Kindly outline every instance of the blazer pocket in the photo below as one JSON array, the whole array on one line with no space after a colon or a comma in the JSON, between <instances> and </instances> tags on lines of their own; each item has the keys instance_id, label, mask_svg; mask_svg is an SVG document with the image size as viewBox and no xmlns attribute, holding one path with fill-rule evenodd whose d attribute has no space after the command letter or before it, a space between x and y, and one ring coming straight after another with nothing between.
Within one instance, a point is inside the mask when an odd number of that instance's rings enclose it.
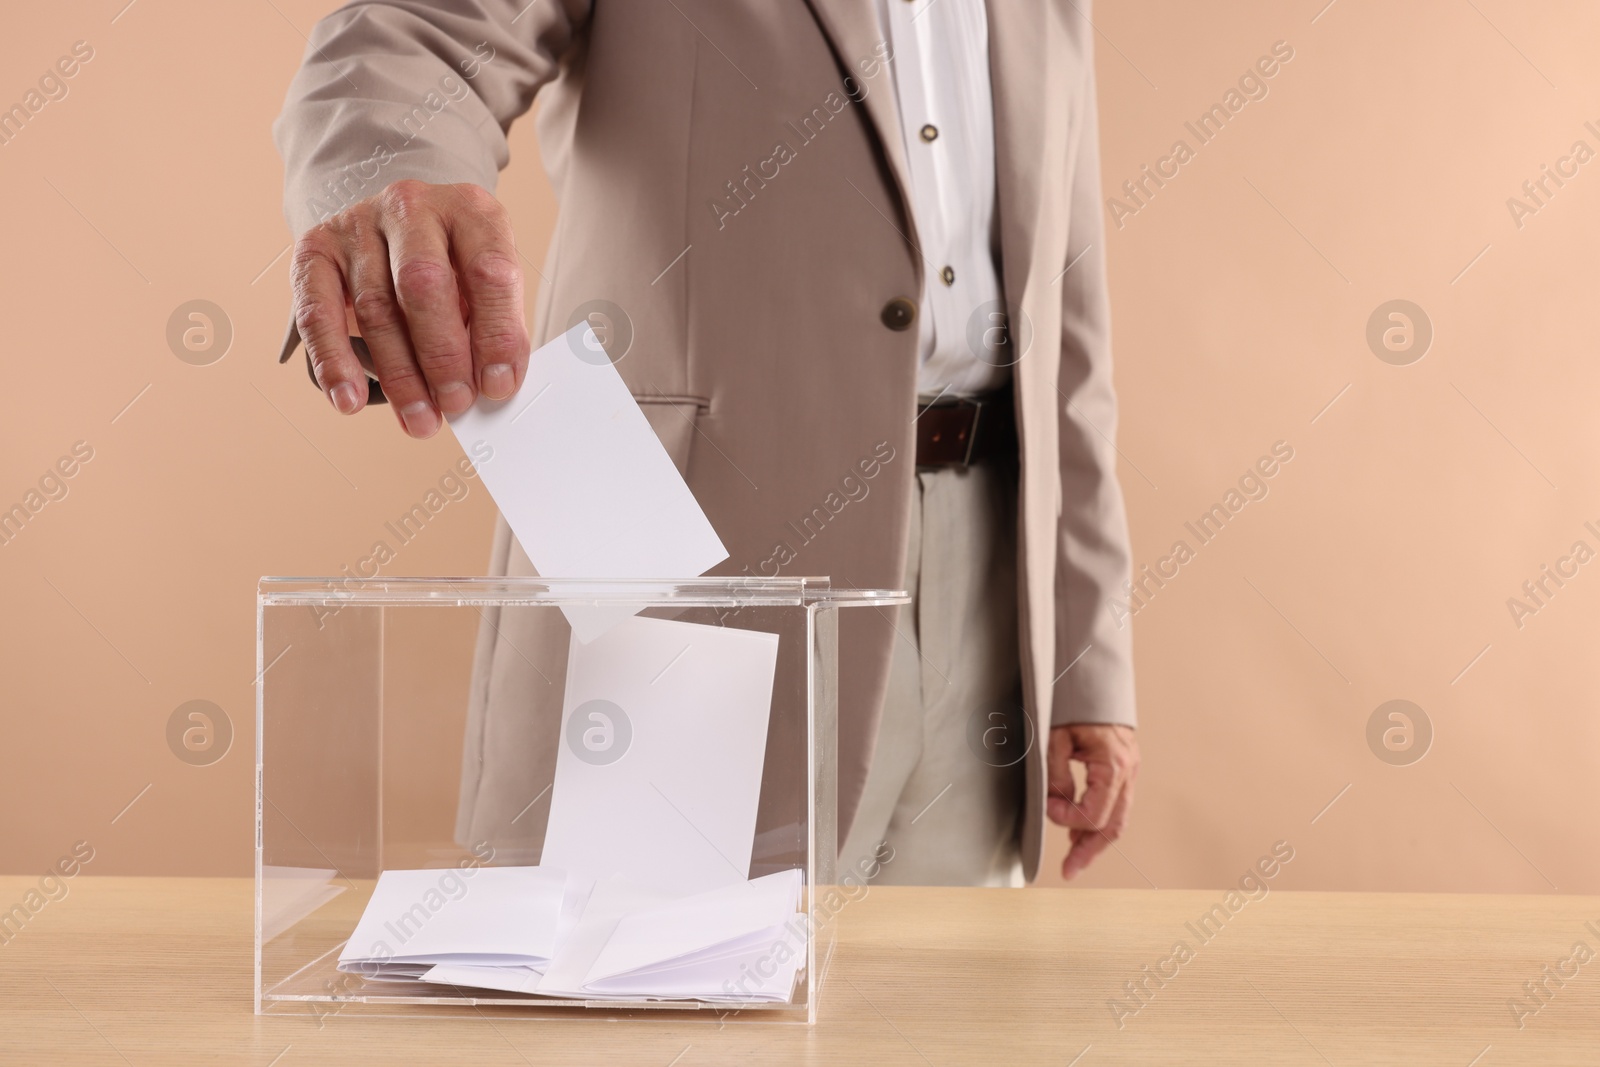
<instances>
[{"instance_id":1,"label":"blazer pocket","mask_svg":"<svg viewBox=\"0 0 1600 1067\"><path fill-rule=\"evenodd\" d=\"M699 417L709 411L709 398L687 395L635 394L634 398L680 473L687 479L689 461L697 431L696 424Z\"/></svg>"}]
</instances>

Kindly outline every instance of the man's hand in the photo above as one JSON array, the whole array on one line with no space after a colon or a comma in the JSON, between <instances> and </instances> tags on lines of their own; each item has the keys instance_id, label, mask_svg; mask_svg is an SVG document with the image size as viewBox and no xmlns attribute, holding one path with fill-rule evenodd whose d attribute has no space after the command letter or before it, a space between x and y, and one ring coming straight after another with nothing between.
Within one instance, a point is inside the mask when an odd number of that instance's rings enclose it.
<instances>
[{"instance_id":1,"label":"man's hand","mask_svg":"<svg viewBox=\"0 0 1600 1067\"><path fill-rule=\"evenodd\" d=\"M350 415L366 405L367 378L349 340L348 316L351 312L371 355L376 374L406 434L427 439L441 427L441 414L456 414L469 408L480 393L495 400L510 396L524 379L529 351L523 304L523 280L507 215L493 195L478 185L433 185L411 180L394 182L376 196L357 203L306 232L296 244L291 268L295 319L319 385L337 410Z\"/></svg>"},{"instance_id":2,"label":"man's hand","mask_svg":"<svg viewBox=\"0 0 1600 1067\"><path fill-rule=\"evenodd\" d=\"M1070 880L1088 866L1098 854L1119 837L1125 828L1139 765L1139 753L1135 730L1127 726L1100 724L1069 724L1051 728L1048 752L1049 793L1047 799L1047 814L1052 821L1071 829L1071 849L1062 865L1062 878ZM1084 795L1079 799L1069 763L1079 761L1087 768Z\"/></svg>"}]
</instances>

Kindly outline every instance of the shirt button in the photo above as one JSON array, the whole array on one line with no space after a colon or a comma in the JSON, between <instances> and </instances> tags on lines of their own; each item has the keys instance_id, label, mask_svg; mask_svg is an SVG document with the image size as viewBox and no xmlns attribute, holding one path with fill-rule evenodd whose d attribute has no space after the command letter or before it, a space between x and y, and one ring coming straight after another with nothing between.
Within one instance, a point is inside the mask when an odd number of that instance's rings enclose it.
<instances>
[{"instance_id":1,"label":"shirt button","mask_svg":"<svg viewBox=\"0 0 1600 1067\"><path fill-rule=\"evenodd\" d=\"M925 124L920 131L921 139L925 142L930 143L937 139L939 135L937 127L932 124Z\"/></svg>"},{"instance_id":2,"label":"shirt button","mask_svg":"<svg viewBox=\"0 0 1600 1067\"><path fill-rule=\"evenodd\" d=\"M885 304L881 313L881 320L886 327L895 331L902 331L908 328L914 321L917 309L914 302L904 297L896 297Z\"/></svg>"},{"instance_id":3,"label":"shirt button","mask_svg":"<svg viewBox=\"0 0 1600 1067\"><path fill-rule=\"evenodd\" d=\"M955 278L955 274L953 268L947 265L940 271L940 276L945 285L949 286L953 285Z\"/></svg>"}]
</instances>

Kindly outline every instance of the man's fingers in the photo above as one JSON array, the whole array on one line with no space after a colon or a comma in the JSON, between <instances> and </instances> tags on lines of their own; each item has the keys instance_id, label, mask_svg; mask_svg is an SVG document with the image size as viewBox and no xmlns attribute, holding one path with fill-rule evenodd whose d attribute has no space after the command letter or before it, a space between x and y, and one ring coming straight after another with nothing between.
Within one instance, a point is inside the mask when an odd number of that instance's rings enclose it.
<instances>
[{"instance_id":1,"label":"man's fingers","mask_svg":"<svg viewBox=\"0 0 1600 1067\"><path fill-rule=\"evenodd\" d=\"M1069 731L1064 727L1051 728L1048 741L1046 766L1048 781L1046 814L1052 821L1062 825L1071 825L1068 820L1076 795L1076 783L1071 770L1071 761L1074 749L1073 740Z\"/></svg>"},{"instance_id":2,"label":"man's fingers","mask_svg":"<svg viewBox=\"0 0 1600 1067\"><path fill-rule=\"evenodd\" d=\"M1094 831L1104 828L1111 812L1119 800L1124 782L1115 776L1099 772L1092 765L1087 768L1088 781L1082 798L1074 800L1070 792L1052 792L1047 799L1047 815L1057 824L1076 830Z\"/></svg>"},{"instance_id":3,"label":"man's fingers","mask_svg":"<svg viewBox=\"0 0 1600 1067\"><path fill-rule=\"evenodd\" d=\"M419 182L397 182L385 191L380 225L388 244L395 294L404 320L415 362L427 384L435 408L451 415L468 409L476 396L468 334L461 315L461 305L447 234L435 195ZM399 413L408 430L416 435L411 420L435 419L431 429L437 429L436 416L415 400L400 406Z\"/></svg>"},{"instance_id":4,"label":"man's fingers","mask_svg":"<svg viewBox=\"0 0 1600 1067\"><path fill-rule=\"evenodd\" d=\"M1121 836L1126 826L1132 799L1133 783L1131 777L1122 785L1113 808L1100 829L1074 829L1071 834L1071 849L1063 862L1062 871L1063 879L1071 879L1084 869L1107 848Z\"/></svg>"},{"instance_id":5,"label":"man's fingers","mask_svg":"<svg viewBox=\"0 0 1600 1067\"><path fill-rule=\"evenodd\" d=\"M1104 828L1111 813L1117 805L1126 780L1117 765L1105 762L1094 761L1085 763L1086 782L1083 797L1075 803L1065 803L1060 824L1076 829L1097 830Z\"/></svg>"},{"instance_id":6,"label":"man's fingers","mask_svg":"<svg viewBox=\"0 0 1600 1067\"><path fill-rule=\"evenodd\" d=\"M299 239L293 263L296 319L318 382L338 409L349 414L365 406L369 380L360 360L367 358L406 433L415 438L432 437L448 417L468 410L480 394L501 400L516 391L525 376L529 354L522 275L507 214L490 192L476 185L436 185L406 179L391 184L377 196L351 206ZM359 359L349 339L358 332L367 347Z\"/></svg>"},{"instance_id":7,"label":"man's fingers","mask_svg":"<svg viewBox=\"0 0 1600 1067\"><path fill-rule=\"evenodd\" d=\"M1072 726L1052 728L1047 755L1049 786L1046 813L1053 822L1075 829L1099 830L1115 806L1126 776L1119 758L1101 743L1105 739L1099 733ZM1075 759L1085 766L1085 789L1082 799L1076 799L1076 786L1070 767Z\"/></svg>"},{"instance_id":8,"label":"man's fingers","mask_svg":"<svg viewBox=\"0 0 1600 1067\"><path fill-rule=\"evenodd\" d=\"M1128 821L1139 764L1138 743L1130 727L1100 724L1072 724L1051 728L1047 764L1050 787L1046 811L1052 821L1071 828L1071 850L1062 864L1063 877L1070 879L1080 872L1122 835ZM1085 767L1084 797L1075 801L1071 765L1075 760Z\"/></svg>"},{"instance_id":9,"label":"man's fingers","mask_svg":"<svg viewBox=\"0 0 1600 1067\"><path fill-rule=\"evenodd\" d=\"M432 435L440 425L427 384L412 351L405 320L392 285L389 251L375 219L370 216L353 223L347 243L350 247L350 280L356 325L367 346L384 391L407 433L421 439Z\"/></svg>"},{"instance_id":10,"label":"man's fingers","mask_svg":"<svg viewBox=\"0 0 1600 1067\"><path fill-rule=\"evenodd\" d=\"M1075 830L1071 834L1071 847L1062 864L1062 878L1069 880L1087 868L1094 859L1110 845L1110 839L1105 835L1097 831Z\"/></svg>"},{"instance_id":11,"label":"man's fingers","mask_svg":"<svg viewBox=\"0 0 1600 1067\"><path fill-rule=\"evenodd\" d=\"M452 248L470 316L469 326L471 350L479 389L492 400L507 397L521 384L528 355L528 335L524 318L523 279L509 224L499 203L486 190L472 184L451 187L459 199L460 210L449 213Z\"/></svg>"},{"instance_id":12,"label":"man's fingers","mask_svg":"<svg viewBox=\"0 0 1600 1067\"><path fill-rule=\"evenodd\" d=\"M297 242L291 266L295 323L306 348L318 385L340 413L353 414L364 406L368 392L365 374L350 344L346 324L343 257L336 241L330 233L319 228L308 232Z\"/></svg>"}]
</instances>

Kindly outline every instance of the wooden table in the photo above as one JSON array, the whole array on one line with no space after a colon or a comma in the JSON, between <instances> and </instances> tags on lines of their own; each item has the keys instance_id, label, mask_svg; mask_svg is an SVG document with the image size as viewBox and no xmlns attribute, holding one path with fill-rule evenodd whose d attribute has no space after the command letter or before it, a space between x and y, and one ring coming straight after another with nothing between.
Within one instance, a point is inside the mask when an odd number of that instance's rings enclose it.
<instances>
[{"instance_id":1,"label":"wooden table","mask_svg":"<svg viewBox=\"0 0 1600 1067\"><path fill-rule=\"evenodd\" d=\"M1222 891L874 889L841 913L840 945L816 1027L670 1018L639 1023L469 1019L256 1017L251 1000L252 886L247 880L80 877L0 948L0 1064L154 1065L235 1063L279 1067L319 1064L636 1064L685 1067L708 1063L925 1064L1419 1064L1600 1063L1600 957L1566 963L1577 941L1600 953L1600 898L1276 893L1244 907L1204 944L1190 926L1222 899ZM1147 967L1171 975L1140 1003L1123 988ZM1542 979L1549 994L1519 1029L1509 1002L1535 1007L1522 984ZM0 877L0 909L20 900L36 879ZM1180 939L1191 949L1186 963L1171 954ZM1108 1003L1124 1004L1120 1029Z\"/></svg>"}]
</instances>

